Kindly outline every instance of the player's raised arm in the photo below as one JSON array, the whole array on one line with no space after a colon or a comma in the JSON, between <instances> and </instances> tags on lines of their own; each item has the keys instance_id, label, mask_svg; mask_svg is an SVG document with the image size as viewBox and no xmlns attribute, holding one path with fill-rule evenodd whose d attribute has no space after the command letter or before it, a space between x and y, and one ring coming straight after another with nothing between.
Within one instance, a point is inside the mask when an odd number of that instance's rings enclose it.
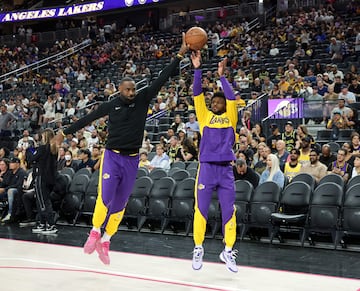
<instances>
[{"instance_id":1,"label":"player's raised arm","mask_svg":"<svg viewBox=\"0 0 360 291\"><path fill-rule=\"evenodd\" d=\"M224 74L224 72L226 68L227 62L227 58L224 58L223 60L218 63L218 73L220 77L220 79L225 96L228 100L234 100L236 99L235 96L233 89L231 85L228 81Z\"/></svg>"}]
</instances>

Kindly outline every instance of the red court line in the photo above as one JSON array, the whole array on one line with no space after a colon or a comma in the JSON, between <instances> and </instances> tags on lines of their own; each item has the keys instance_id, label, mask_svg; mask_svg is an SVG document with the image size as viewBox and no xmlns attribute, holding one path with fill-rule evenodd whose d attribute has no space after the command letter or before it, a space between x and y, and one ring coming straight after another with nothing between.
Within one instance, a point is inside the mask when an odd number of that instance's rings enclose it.
<instances>
[{"instance_id":1,"label":"red court line","mask_svg":"<svg viewBox=\"0 0 360 291\"><path fill-rule=\"evenodd\" d=\"M254 266L238 265L239 268L248 269L263 270L284 273L290 273L304 275L309 276L331 278L340 279L350 281L360 281L360 278L353 278L337 276L333 275L319 274L303 272L288 270L283 270L274 268L258 267ZM31 241L22 240L6 238L0 238L0 240L14 241L24 243L42 244L56 246L81 249L82 247L66 245L59 244L55 243L51 243ZM189 261L190 259L177 258L173 257L169 257L157 255L145 254L129 252L110 250L112 252L118 253L122 253L128 255L132 255L149 257L160 258L165 258L175 260L185 261ZM206 261L206 264L222 264L224 263Z\"/></svg>"},{"instance_id":2,"label":"red court line","mask_svg":"<svg viewBox=\"0 0 360 291\"><path fill-rule=\"evenodd\" d=\"M90 270L79 270L67 268L56 268L34 267L11 266L10 266L0 266L0 269L14 269L21 270L54 271L61 271L78 273L90 273L100 275L104 275L124 278L136 280L140 280L152 282L179 286L195 288L207 290L220 291L227 291L230 289L222 289L218 288L192 284L186 283L177 282L165 280L155 279L129 275L117 274L109 272L96 271Z\"/></svg>"}]
</instances>

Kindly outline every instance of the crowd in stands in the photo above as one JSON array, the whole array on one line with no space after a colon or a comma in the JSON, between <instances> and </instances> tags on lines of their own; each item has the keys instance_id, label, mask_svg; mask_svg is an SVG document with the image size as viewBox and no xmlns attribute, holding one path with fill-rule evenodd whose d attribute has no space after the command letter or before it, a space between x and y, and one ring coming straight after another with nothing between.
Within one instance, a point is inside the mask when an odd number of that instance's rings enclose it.
<instances>
[{"instance_id":1,"label":"crowd in stands","mask_svg":"<svg viewBox=\"0 0 360 291\"><path fill-rule=\"evenodd\" d=\"M347 11L336 11L327 6L309 10L301 9L292 15L286 14L276 17L268 28L250 31L246 21L233 22L225 20L206 27L210 44L204 49L203 86L206 102L210 102L213 93L220 90L217 73L213 66L222 57L227 56L230 64L226 73L236 92L239 111L242 117L238 125L238 135L234 150L237 159L234 163L234 174L237 179L250 179L254 186L269 180L276 181L282 189L299 172L311 172L318 182L327 172L341 175L346 183L353 176L360 174L360 143L357 110L350 106L357 102L360 95L360 75L358 71L360 50L360 27L358 21L352 21L353 17L359 17L359 4L353 2L347 6ZM151 81L174 55L181 40L179 36L154 32L149 26L119 28L111 24L107 31L95 23L89 23L90 37L93 41L92 45L38 72L31 71L18 76L13 75L0 86L2 92L0 126L2 139L14 135L14 130L21 130L21 135L14 149L0 148L0 166L8 167L14 174L19 169L29 171L31 166L27 164L27 152L35 149L39 141L38 131L46 127L61 128L95 109L99 103L107 100L116 93L119 80L127 75L138 81L144 79ZM192 100L192 83L190 67L184 67L179 78L173 78L160 91L149 108L149 117L152 121L147 124L140 156L139 166L152 170L159 167L168 171L175 161L189 162L197 160L201 138ZM320 119L308 120L308 125L315 121L334 131L335 139L340 129L353 129L349 143L343 143L336 152L331 151L329 144L319 145L309 133L306 125L302 124L296 127L290 119L282 129L277 123L271 124L270 134L266 134L261 122L254 122L249 106L265 93L271 99L303 97L305 101L334 102L329 106L320 106L322 114ZM89 168L92 172L98 169L101 152L106 142L107 130L107 118L101 118L73 135L68 135L59 151L58 170L69 167L77 171L82 168ZM35 43L24 43L14 49L4 46L0 49L1 75L71 47L76 43L66 39L57 41L51 48L39 49ZM11 188L5 177L6 169L0 169L1 182L0 190Z\"/></svg>"}]
</instances>

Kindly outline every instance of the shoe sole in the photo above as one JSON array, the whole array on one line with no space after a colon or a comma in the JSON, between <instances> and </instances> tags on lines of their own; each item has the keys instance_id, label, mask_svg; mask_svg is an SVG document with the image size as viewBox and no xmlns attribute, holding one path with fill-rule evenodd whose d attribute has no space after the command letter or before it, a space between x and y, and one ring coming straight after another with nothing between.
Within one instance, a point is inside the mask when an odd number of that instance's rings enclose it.
<instances>
[{"instance_id":1,"label":"shoe sole","mask_svg":"<svg viewBox=\"0 0 360 291\"><path fill-rule=\"evenodd\" d=\"M219 256L220 260L226 264L227 269L228 270L233 273L237 273L238 272L237 268L236 270L234 270L228 267L227 263L226 263L226 259L224 257L222 252Z\"/></svg>"},{"instance_id":2,"label":"shoe sole","mask_svg":"<svg viewBox=\"0 0 360 291\"><path fill-rule=\"evenodd\" d=\"M194 269L196 271L201 270L203 265L202 264L199 268L195 268L192 264L193 271Z\"/></svg>"}]
</instances>

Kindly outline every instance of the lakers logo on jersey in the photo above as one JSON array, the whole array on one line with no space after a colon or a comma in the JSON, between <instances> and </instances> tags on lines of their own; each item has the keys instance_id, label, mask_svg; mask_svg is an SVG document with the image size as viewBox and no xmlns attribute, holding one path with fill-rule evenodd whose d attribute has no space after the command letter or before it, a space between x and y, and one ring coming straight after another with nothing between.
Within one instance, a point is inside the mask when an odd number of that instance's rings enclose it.
<instances>
[{"instance_id":1,"label":"lakers logo on jersey","mask_svg":"<svg viewBox=\"0 0 360 291\"><path fill-rule=\"evenodd\" d=\"M222 117L213 115L211 118L210 122L208 123L213 124L217 123L222 124L229 124L230 121L228 117Z\"/></svg>"},{"instance_id":2,"label":"lakers logo on jersey","mask_svg":"<svg viewBox=\"0 0 360 291\"><path fill-rule=\"evenodd\" d=\"M205 189L205 185L203 184L199 184L198 186L198 190L202 190Z\"/></svg>"},{"instance_id":3,"label":"lakers logo on jersey","mask_svg":"<svg viewBox=\"0 0 360 291\"><path fill-rule=\"evenodd\" d=\"M110 174L106 173L103 174L103 179L109 179L110 178Z\"/></svg>"}]
</instances>

